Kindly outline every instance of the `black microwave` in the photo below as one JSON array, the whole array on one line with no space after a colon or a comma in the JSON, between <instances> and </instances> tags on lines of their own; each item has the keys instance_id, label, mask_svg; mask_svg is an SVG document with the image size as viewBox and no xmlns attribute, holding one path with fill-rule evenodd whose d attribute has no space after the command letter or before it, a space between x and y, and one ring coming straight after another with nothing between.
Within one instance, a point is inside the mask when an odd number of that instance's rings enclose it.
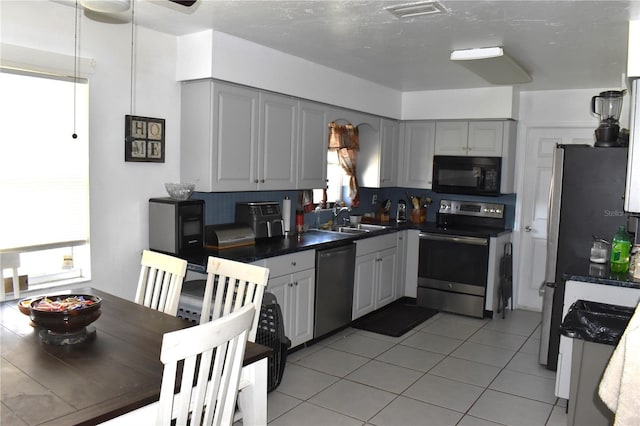
<instances>
[{"instance_id":1,"label":"black microwave","mask_svg":"<svg viewBox=\"0 0 640 426\"><path fill-rule=\"evenodd\" d=\"M435 192L441 193L475 195L496 196L500 195L501 169L501 157L444 156L434 156L432 188Z\"/></svg>"}]
</instances>

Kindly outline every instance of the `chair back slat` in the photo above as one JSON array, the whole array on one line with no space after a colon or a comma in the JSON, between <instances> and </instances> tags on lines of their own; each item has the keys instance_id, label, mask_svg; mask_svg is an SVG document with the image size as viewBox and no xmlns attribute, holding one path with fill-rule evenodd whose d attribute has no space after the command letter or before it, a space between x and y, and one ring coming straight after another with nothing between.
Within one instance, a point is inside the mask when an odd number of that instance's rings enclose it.
<instances>
[{"instance_id":1,"label":"chair back slat","mask_svg":"<svg viewBox=\"0 0 640 426\"><path fill-rule=\"evenodd\" d=\"M259 319L261 305L269 274L269 270L263 267L211 256L208 260L207 269L207 277L200 323L202 324L229 314L251 303L258 307L255 313L254 321L249 332L249 341L255 341Z\"/></svg>"},{"instance_id":2,"label":"chair back slat","mask_svg":"<svg viewBox=\"0 0 640 426\"><path fill-rule=\"evenodd\" d=\"M243 358L248 334L256 309L253 303L214 321L189 328L164 334L160 360L165 364L158 410L157 424L169 424L175 419L177 424L205 425L231 423L235 409ZM182 375L179 393L174 395L174 389L178 364L183 361Z\"/></svg>"},{"instance_id":3,"label":"chair back slat","mask_svg":"<svg viewBox=\"0 0 640 426\"><path fill-rule=\"evenodd\" d=\"M187 261L170 255L145 250L142 255L140 276L138 281L138 285L134 301L142 305L176 316L178 309L179 299L184 279L186 273Z\"/></svg>"}]
</instances>

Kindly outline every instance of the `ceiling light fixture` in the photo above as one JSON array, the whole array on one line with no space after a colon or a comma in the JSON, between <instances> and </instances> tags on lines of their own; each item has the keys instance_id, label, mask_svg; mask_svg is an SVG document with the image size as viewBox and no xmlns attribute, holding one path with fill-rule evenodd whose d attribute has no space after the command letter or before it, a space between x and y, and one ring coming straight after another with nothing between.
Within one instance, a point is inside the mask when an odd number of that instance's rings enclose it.
<instances>
[{"instance_id":1,"label":"ceiling light fixture","mask_svg":"<svg viewBox=\"0 0 640 426\"><path fill-rule=\"evenodd\" d=\"M502 47L489 47L485 48L458 50L451 52L450 59L463 66L481 77L490 83L500 85L506 85L527 83L533 81L529 73L504 51Z\"/></svg>"},{"instance_id":2,"label":"ceiling light fixture","mask_svg":"<svg viewBox=\"0 0 640 426\"><path fill-rule=\"evenodd\" d=\"M95 12L104 13L115 13L127 11L130 7L131 0L81 0L80 2L84 8Z\"/></svg>"},{"instance_id":3,"label":"ceiling light fixture","mask_svg":"<svg viewBox=\"0 0 640 426\"><path fill-rule=\"evenodd\" d=\"M441 13L446 12L446 8L437 1L426 1L421 2L399 5L391 6L384 9L388 11L399 19L409 18L417 16Z\"/></svg>"}]
</instances>

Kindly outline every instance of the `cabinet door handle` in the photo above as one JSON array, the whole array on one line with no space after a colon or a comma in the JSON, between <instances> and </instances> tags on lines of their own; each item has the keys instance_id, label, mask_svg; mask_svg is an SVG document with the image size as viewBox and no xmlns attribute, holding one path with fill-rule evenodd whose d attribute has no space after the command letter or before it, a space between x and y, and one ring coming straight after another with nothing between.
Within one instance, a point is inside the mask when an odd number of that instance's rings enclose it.
<instances>
[{"instance_id":1,"label":"cabinet door handle","mask_svg":"<svg viewBox=\"0 0 640 426\"><path fill-rule=\"evenodd\" d=\"M528 225L529 226L525 226L525 230L526 232L530 232L532 231L532 227Z\"/></svg>"},{"instance_id":2,"label":"cabinet door handle","mask_svg":"<svg viewBox=\"0 0 640 426\"><path fill-rule=\"evenodd\" d=\"M293 283L289 283L288 285L289 287L293 287Z\"/></svg>"},{"instance_id":3,"label":"cabinet door handle","mask_svg":"<svg viewBox=\"0 0 640 426\"><path fill-rule=\"evenodd\" d=\"M261 183L265 183L265 179L261 179L260 182Z\"/></svg>"},{"instance_id":4,"label":"cabinet door handle","mask_svg":"<svg viewBox=\"0 0 640 426\"><path fill-rule=\"evenodd\" d=\"M298 286L298 282L297 281L293 283L295 284L293 285Z\"/></svg>"},{"instance_id":5,"label":"cabinet door handle","mask_svg":"<svg viewBox=\"0 0 640 426\"><path fill-rule=\"evenodd\" d=\"M297 263L294 261L292 261L291 264L292 266L296 266Z\"/></svg>"},{"instance_id":6,"label":"cabinet door handle","mask_svg":"<svg viewBox=\"0 0 640 426\"><path fill-rule=\"evenodd\" d=\"M255 184L259 183L259 180L255 179L257 180L254 180L254 183L257 183Z\"/></svg>"}]
</instances>

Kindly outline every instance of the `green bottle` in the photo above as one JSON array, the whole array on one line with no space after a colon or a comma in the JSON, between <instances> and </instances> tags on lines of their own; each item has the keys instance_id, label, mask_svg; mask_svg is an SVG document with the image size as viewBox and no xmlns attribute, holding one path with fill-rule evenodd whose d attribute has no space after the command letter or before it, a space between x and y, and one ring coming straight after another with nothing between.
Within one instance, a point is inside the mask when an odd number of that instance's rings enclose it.
<instances>
[{"instance_id":1,"label":"green bottle","mask_svg":"<svg viewBox=\"0 0 640 426\"><path fill-rule=\"evenodd\" d=\"M625 226L621 225L613 238L611 246L610 263L610 270L614 273L626 273L629 268L629 257L631 245L630 237L626 230Z\"/></svg>"}]
</instances>

